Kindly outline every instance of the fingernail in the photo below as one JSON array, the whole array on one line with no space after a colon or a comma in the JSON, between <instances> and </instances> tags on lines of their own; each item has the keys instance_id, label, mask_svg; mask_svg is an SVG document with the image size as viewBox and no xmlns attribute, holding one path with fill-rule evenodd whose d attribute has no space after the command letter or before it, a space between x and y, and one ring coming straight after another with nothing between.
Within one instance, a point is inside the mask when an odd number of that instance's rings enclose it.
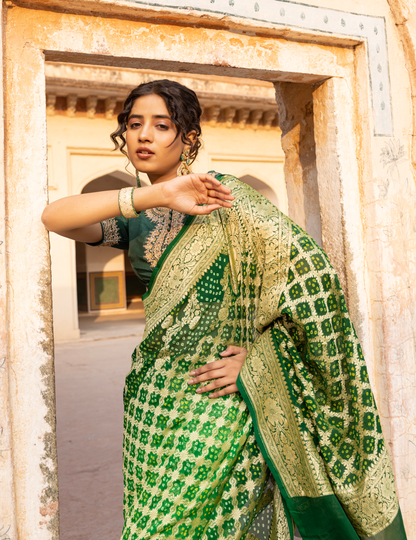
<instances>
[{"instance_id":1,"label":"fingernail","mask_svg":"<svg viewBox=\"0 0 416 540\"><path fill-rule=\"evenodd\" d=\"M214 394L210 394L209 397L210 398L214 397Z\"/></svg>"},{"instance_id":2,"label":"fingernail","mask_svg":"<svg viewBox=\"0 0 416 540\"><path fill-rule=\"evenodd\" d=\"M188 385L191 385L195 382L192 380L190 381L188 381Z\"/></svg>"},{"instance_id":3,"label":"fingernail","mask_svg":"<svg viewBox=\"0 0 416 540\"><path fill-rule=\"evenodd\" d=\"M190 376L194 376L196 373L197 372L194 371L190 372Z\"/></svg>"},{"instance_id":4,"label":"fingernail","mask_svg":"<svg viewBox=\"0 0 416 540\"><path fill-rule=\"evenodd\" d=\"M199 393L203 390L200 388L199 388L195 391Z\"/></svg>"}]
</instances>

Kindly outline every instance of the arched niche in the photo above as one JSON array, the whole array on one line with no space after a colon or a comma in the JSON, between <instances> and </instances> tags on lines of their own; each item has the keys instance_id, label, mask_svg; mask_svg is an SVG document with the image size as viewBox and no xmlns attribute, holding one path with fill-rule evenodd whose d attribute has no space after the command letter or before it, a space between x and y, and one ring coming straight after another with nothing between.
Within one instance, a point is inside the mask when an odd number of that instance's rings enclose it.
<instances>
[{"instance_id":1,"label":"arched niche","mask_svg":"<svg viewBox=\"0 0 416 540\"><path fill-rule=\"evenodd\" d=\"M87 312L91 314L106 311L123 310L127 308L127 303L133 299L139 299L144 292L135 278L127 253L107 247L93 247L80 242L75 243L76 262L78 313ZM121 171L115 171L109 174L105 174L89 181L83 188L81 193L89 193L121 189L125 187L136 185L136 179L129 174ZM97 292L97 287L101 287L101 292ZM103 301L99 302L101 294ZM109 286L106 291L106 282ZM142 180L143 184L147 182Z\"/></svg>"},{"instance_id":2,"label":"arched niche","mask_svg":"<svg viewBox=\"0 0 416 540\"><path fill-rule=\"evenodd\" d=\"M242 176L241 175L240 180L255 189L264 196L271 202L276 206L278 206L278 199L274 190L267 184L258 178L250 174L246 174Z\"/></svg>"},{"instance_id":3,"label":"arched niche","mask_svg":"<svg viewBox=\"0 0 416 540\"><path fill-rule=\"evenodd\" d=\"M136 181L134 177L127 173L117 170L110 173L99 176L94 179L88 181L82 188L81 193L88 193L111 190L117 190L123 188L123 187L134 186L136 185Z\"/></svg>"}]
</instances>

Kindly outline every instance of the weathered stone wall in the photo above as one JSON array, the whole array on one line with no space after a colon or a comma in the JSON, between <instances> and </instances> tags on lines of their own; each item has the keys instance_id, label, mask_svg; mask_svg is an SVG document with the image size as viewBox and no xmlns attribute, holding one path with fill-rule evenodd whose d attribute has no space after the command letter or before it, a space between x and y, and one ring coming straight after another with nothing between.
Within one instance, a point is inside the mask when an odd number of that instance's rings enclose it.
<instances>
[{"instance_id":1,"label":"weathered stone wall","mask_svg":"<svg viewBox=\"0 0 416 540\"><path fill-rule=\"evenodd\" d=\"M311 150L302 164L301 144L287 145L286 152L294 167L291 172L296 193L319 198L323 245L344 277L351 313L364 349L395 470L399 495L409 539L416 539L416 508L415 447L416 443L415 280L416 244L414 157L415 12L413 1L379 0L364 3L357 0L315 0L312 5L274 0L230 4L228 13L217 13L205 0L193 0L194 9L188 8L189 0L166 0L166 7L127 1L20 0L18 7L9 2L3 22L5 71L5 185L0 208L5 214L0 249L0 306L7 306L7 327L2 326L0 364L0 482L0 535L28 540L58 538L56 466L54 435L53 360L50 290L49 244L39 218L47 199L47 182L44 60L49 60L258 78L275 82L280 106L294 116L281 124L287 141L302 134L309 136L312 124L315 144L315 167ZM313 113L303 104L282 83L311 85ZM302 216L301 209L295 205L293 212Z\"/></svg>"}]
</instances>

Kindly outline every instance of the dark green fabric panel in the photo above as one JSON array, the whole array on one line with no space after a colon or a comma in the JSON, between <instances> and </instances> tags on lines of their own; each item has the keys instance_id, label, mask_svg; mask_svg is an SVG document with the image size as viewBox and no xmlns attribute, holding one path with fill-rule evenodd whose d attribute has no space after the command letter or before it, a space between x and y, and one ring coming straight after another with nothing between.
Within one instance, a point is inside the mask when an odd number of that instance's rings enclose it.
<instances>
[{"instance_id":1,"label":"dark green fabric panel","mask_svg":"<svg viewBox=\"0 0 416 540\"><path fill-rule=\"evenodd\" d=\"M298 528L303 540L359 540L359 537L347 517L341 505L335 495L328 495L320 498L298 497L286 501L288 505L290 513Z\"/></svg>"},{"instance_id":2,"label":"dark green fabric panel","mask_svg":"<svg viewBox=\"0 0 416 540\"><path fill-rule=\"evenodd\" d=\"M289 511L285 498L282 495L282 498L285 514L289 528L290 538L293 540L294 536L294 524ZM257 437L256 435L256 439L257 441Z\"/></svg>"},{"instance_id":3,"label":"dark green fabric panel","mask_svg":"<svg viewBox=\"0 0 416 540\"><path fill-rule=\"evenodd\" d=\"M392 523L385 529L379 533L373 536L369 537L359 537L363 540L405 540L407 539L400 508L396 517Z\"/></svg>"}]
</instances>

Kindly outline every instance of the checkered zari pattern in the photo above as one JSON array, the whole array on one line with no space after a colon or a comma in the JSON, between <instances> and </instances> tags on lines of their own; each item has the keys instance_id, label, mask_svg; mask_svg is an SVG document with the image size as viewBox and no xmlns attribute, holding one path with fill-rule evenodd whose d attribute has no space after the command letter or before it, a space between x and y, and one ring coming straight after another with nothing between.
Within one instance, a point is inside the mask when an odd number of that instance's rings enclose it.
<instances>
[{"instance_id":1,"label":"checkered zari pattern","mask_svg":"<svg viewBox=\"0 0 416 540\"><path fill-rule=\"evenodd\" d=\"M370 386L368 375L361 348L349 316L339 281L323 251L299 227L292 225L293 233L288 285L280 300L281 313L287 314L290 320L285 326L291 338L289 348L292 362L282 362L292 392L295 406L302 402L298 409L304 431L319 434L321 453L334 481L339 487L352 485L360 479L363 472L367 471L384 449L384 442L379 418ZM285 340L285 333L274 329L274 336L277 344ZM316 425L311 422L311 413L322 412L316 416Z\"/></svg>"},{"instance_id":2,"label":"checkered zari pattern","mask_svg":"<svg viewBox=\"0 0 416 540\"><path fill-rule=\"evenodd\" d=\"M198 394L195 387L188 387L189 372L210 360L217 359L229 343L240 343L241 327L236 325L236 316L224 317L218 313L226 301L229 315L238 309L233 298L224 299L224 283L228 281L228 254L221 253L184 300L149 334L133 354L133 368L126 380L125 395L124 466L125 487L123 540L156 539L219 540L243 538L249 530L250 538L268 538L271 527L277 528L277 522L286 522L280 497L254 438L252 421L246 405L238 393L210 400L207 394ZM264 519L266 506L273 509L268 519Z\"/></svg>"}]
</instances>

